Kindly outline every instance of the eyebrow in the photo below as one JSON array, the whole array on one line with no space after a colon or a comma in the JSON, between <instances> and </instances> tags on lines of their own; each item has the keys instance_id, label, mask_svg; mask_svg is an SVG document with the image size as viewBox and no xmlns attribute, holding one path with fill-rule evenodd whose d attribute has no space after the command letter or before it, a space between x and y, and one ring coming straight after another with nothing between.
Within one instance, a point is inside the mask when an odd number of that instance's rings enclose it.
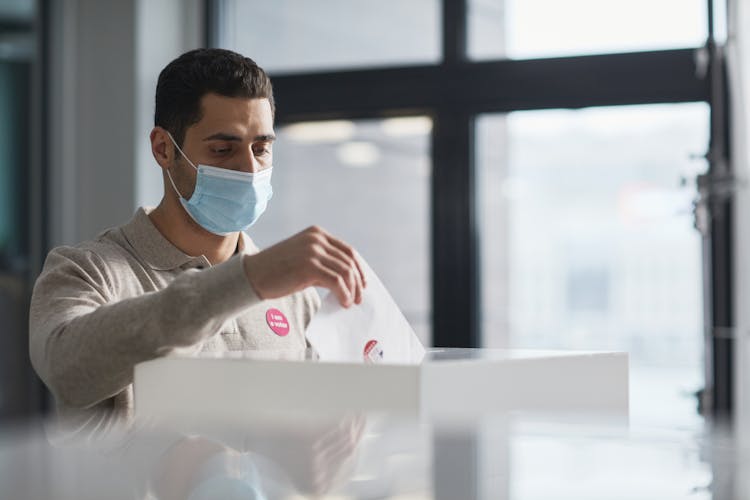
<instances>
[{"instance_id":1,"label":"eyebrow","mask_svg":"<svg viewBox=\"0 0 750 500\"><path fill-rule=\"evenodd\" d=\"M238 136L230 134L220 132L204 138L203 141L219 140L228 141L232 141L241 142L242 138ZM273 134L262 134L254 137L254 142L273 142L277 137Z\"/></svg>"}]
</instances>

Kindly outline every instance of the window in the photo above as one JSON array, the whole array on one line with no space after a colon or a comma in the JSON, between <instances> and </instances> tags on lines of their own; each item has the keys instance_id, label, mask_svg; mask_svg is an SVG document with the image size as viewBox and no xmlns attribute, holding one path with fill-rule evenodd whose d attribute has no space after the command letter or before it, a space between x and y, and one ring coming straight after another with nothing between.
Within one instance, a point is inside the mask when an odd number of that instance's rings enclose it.
<instances>
[{"instance_id":1,"label":"window","mask_svg":"<svg viewBox=\"0 0 750 500\"><path fill-rule=\"evenodd\" d=\"M282 73L350 68L356 67L435 63L440 57L439 19L439 0L383 0L376 2L365 0L327 0L321 3L302 0L275 0L271 2L232 1L223 2L223 22L219 45L231 47L252 57L270 73Z\"/></svg>"},{"instance_id":2,"label":"window","mask_svg":"<svg viewBox=\"0 0 750 500\"><path fill-rule=\"evenodd\" d=\"M702 259L700 234L693 228L692 203L697 195L692 179L707 168L705 160L690 156L707 148L709 131L708 107L703 103L593 108L578 111L552 110L481 115L476 129L482 224L483 329L485 345L496 347L614 350L629 352L631 371L631 415L675 424L695 422L693 393L700 388L703 371Z\"/></svg>"},{"instance_id":3,"label":"window","mask_svg":"<svg viewBox=\"0 0 750 500\"><path fill-rule=\"evenodd\" d=\"M701 46L707 38L706 4L704 0L521 0L469 0L469 55L476 60L504 58L520 59L666 49Z\"/></svg>"}]
</instances>

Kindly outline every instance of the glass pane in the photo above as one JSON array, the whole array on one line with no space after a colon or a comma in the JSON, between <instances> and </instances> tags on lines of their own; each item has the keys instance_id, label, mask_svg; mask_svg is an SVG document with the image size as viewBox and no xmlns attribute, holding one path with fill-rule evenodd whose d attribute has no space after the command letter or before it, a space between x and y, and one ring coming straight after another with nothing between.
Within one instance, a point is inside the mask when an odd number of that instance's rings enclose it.
<instances>
[{"instance_id":1,"label":"glass pane","mask_svg":"<svg viewBox=\"0 0 750 500\"><path fill-rule=\"evenodd\" d=\"M469 26L468 55L473 59L494 59L503 58L518 59L693 47L702 46L707 36L707 11L706 0L501 0L469 0L468 22Z\"/></svg>"},{"instance_id":2,"label":"glass pane","mask_svg":"<svg viewBox=\"0 0 750 500\"><path fill-rule=\"evenodd\" d=\"M691 159L691 155L706 152L709 130L709 108L702 103L588 109L575 111L553 110L485 115L478 119L478 161L482 217L483 321L484 345L494 347L618 350L630 353L632 416L689 425L698 422L694 393L703 383L701 238L693 226L691 203L696 194L693 177L707 168L705 160Z\"/></svg>"},{"instance_id":3,"label":"glass pane","mask_svg":"<svg viewBox=\"0 0 750 500\"><path fill-rule=\"evenodd\" d=\"M423 342L429 345L431 317L430 294L430 242L429 221L431 164L429 156L431 120L425 116L377 120L297 123L279 128L274 153L274 197L266 213L249 232L260 247L266 247L311 225L318 225L353 245L372 266Z\"/></svg>"},{"instance_id":4,"label":"glass pane","mask_svg":"<svg viewBox=\"0 0 750 500\"><path fill-rule=\"evenodd\" d=\"M441 55L440 28L440 5L438 0L384 0L376 2L365 0L328 0L313 2L306 0L275 0L271 2L254 2L247 0L225 0L226 11L221 28L221 46L238 51L252 58L268 72L283 73L369 66L388 66L438 62Z\"/></svg>"}]
</instances>

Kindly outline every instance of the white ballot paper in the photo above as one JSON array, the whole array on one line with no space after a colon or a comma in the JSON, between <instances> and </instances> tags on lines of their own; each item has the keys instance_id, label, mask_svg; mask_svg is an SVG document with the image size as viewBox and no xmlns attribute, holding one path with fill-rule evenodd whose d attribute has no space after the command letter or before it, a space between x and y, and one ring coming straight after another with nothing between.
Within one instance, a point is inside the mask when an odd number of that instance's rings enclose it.
<instances>
[{"instance_id":1,"label":"white ballot paper","mask_svg":"<svg viewBox=\"0 0 750 500\"><path fill-rule=\"evenodd\" d=\"M415 333L382 283L367 263L359 256L359 261L366 279L367 286L363 291L363 301L359 304L354 304L347 309L341 306L335 294L329 292L323 299L321 307L308 326L306 336L311 345L317 350L322 361L411 364L419 364L425 355L425 350Z\"/></svg>"}]
</instances>

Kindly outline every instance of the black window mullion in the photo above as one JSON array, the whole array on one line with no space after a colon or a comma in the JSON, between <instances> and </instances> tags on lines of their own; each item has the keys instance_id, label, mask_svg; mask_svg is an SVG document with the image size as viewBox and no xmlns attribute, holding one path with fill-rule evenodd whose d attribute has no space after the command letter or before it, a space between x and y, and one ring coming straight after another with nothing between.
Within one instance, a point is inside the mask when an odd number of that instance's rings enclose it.
<instances>
[{"instance_id":1,"label":"black window mullion","mask_svg":"<svg viewBox=\"0 0 750 500\"><path fill-rule=\"evenodd\" d=\"M735 341L732 335L735 324L734 311L734 251L733 232L734 205L731 195L725 196L716 187L725 180L733 178L730 135L731 112L726 63L723 48L718 46L714 37L715 29L714 0L707 0L708 18L708 34L707 49L710 61L708 75L710 94L709 104L711 109L711 134L709 151L708 200L710 227L704 258L711 274L705 278L708 282L704 301L709 301L708 312L710 316L705 322L709 329L710 341L706 346L706 361L710 369L707 374L706 386L709 390L709 414L716 418L731 420L734 410L734 363Z\"/></svg>"},{"instance_id":2,"label":"black window mullion","mask_svg":"<svg viewBox=\"0 0 750 500\"><path fill-rule=\"evenodd\" d=\"M470 107L448 99L446 94L461 95L463 89L453 89L457 79L439 78L445 84L434 88L431 105L434 115L432 138L432 194L431 198L432 244L432 271L433 345L444 347L478 347L481 341L479 337L479 318L478 253L475 222L476 201L474 185L474 117ZM443 62L435 69L444 75L458 75L467 64L467 0L443 0L442 5Z\"/></svg>"},{"instance_id":3,"label":"black window mullion","mask_svg":"<svg viewBox=\"0 0 750 500\"><path fill-rule=\"evenodd\" d=\"M453 65L463 63L467 58L467 24L468 0L443 0L442 5L442 53L443 65Z\"/></svg>"},{"instance_id":4,"label":"black window mullion","mask_svg":"<svg viewBox=\"0 0 750 500\"><path fill-rule=\"evenodd\" d=\"M696 64L696 49L675 50L517 61L509 60L361 70L273 76L274 90L278 105L277 118L282 122L347 116L354 117L377 116L387 113L414 114L437 111L446 107L468 109L475 113L516 111L521 110L677 102L709 101L709 85Z\"/></svg>"},{"instance_id":5,"label":"black window mullion","mask_svg":"<svg viewBox=\"0 0 750 500\"><path fill-rule=\"evenodd\" d=\"M206 48L219 48L221 45L221 30L224 7L224 2L221 0L204 0L203 6L204 24L203 43Z\"/></svg>"},{"instance_id":6,"label":"black window mullion","mask_svg":"<svg viewBox=\"0 0 750 500\"><path fill-rule=\"evenodd\" d=\"M449 110L439 110L434 119L432 142L433 173L432 178L432 241L433 345L443 347L476 347L480 345L478 316L479 312L478 258L476 218L476 202L474 176L474 118L468 111Z\"/></svg>"}]
</instances>

